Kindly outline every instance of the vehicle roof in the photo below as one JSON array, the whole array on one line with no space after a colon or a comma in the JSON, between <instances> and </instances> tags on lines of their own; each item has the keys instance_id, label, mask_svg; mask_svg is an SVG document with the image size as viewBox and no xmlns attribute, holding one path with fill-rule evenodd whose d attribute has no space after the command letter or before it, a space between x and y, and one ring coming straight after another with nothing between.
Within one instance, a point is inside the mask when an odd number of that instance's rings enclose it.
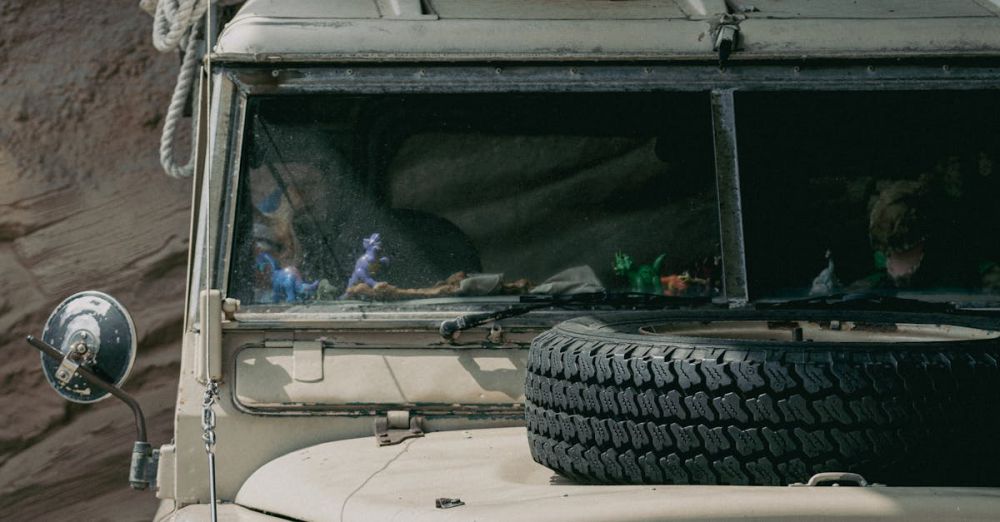
<instances>
[{"instance_id":1,"label":"vehicle roof","mask_svg":"<svg viewBox=\"0 0 1000 522\"><path fill-rule=\"evenodd\" d=\"M728 0L371 0L248 0L220 34L212 59L233 62L445 61L607 60L715 60L713 30L724 12L737 17L739 25L739 50L732 54L731 60L964 56L1000 56L1000 0L864 0Z\"/></svg>"}]
</instances>

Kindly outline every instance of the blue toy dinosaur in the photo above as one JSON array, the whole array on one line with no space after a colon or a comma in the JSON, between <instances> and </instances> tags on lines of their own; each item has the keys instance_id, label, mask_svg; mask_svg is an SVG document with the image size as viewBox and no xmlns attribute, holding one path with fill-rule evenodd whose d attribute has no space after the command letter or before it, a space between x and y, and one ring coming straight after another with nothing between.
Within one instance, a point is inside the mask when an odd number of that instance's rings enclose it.
<instances>
[{"instance_id":1,"label":"blue toy dinosaur","mask_svg":"<svg viewBox=\"0 0 1000 522\"><path fill-rule=\"evenodd\" d=\"M382 247L381 242L381 237L379 233L374 233L370 236L363 239L364 254L357 259L354 269L347 283L345 292L340 298L345 298L352 287L360 283L364 283L373 288L377 283L373 276L381 266L389 264L389 258L384 256L380 256Z\"/></svg>"},{"instance_id":2,"label":"blue toy dinosaur","mask_svg":"<svg viewBox=\"0 0 1000 522\"><path fill-rule=\"evenodd\" d=\"M312 297L319 284L319 280L308 283L304 282L300 273L295 267L289 267L281 268L276 260L269 253L260 252L256 259L258 271L264 272L269 266L271 270L272 302L294 302Z\"/></svg>"}]
</instances>

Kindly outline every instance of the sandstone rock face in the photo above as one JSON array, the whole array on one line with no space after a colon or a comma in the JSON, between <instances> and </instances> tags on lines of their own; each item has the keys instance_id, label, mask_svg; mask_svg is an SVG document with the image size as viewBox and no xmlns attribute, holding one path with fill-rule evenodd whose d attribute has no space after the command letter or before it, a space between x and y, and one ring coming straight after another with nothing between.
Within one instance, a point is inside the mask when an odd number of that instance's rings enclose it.
<instances>
[{"instance_id":1,"label":"sandstone rock face","mask_svg":"<svg viewBox=\"0 0 1000 522\"><path fill-rule=\"evenodd\" d=\"M145 409L154 446L170 440L179 359L191 182L167 178L158 166L158 136L178 65L177 55L159 55L150 43L151 19L131 0L108 2L69 2L49 0L4 0L0 7L0 291L0 420L0 520L66 519L89 520L139 520L151 518L158 502L150 492L131 492L126 482L134 430L129 410L113 398L89 407L66 403L48 387L39 369L39 354L24 343L24 334L38 334L50 310L67 295L86 289L102 290L115 296L133 313L139 336L139 355L132 378L125 388L135 394Z\"/></svg>"}]
</instances>

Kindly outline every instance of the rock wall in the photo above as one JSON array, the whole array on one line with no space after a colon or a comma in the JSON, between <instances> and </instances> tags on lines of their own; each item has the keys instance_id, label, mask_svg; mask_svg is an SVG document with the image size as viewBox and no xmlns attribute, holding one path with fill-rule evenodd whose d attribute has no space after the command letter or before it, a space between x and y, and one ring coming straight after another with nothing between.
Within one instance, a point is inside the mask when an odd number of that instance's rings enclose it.
<instances>
[{"instance_id":1,"label":"rock wall","mask_svg":"<svg viewBox=\"0 0 1000 522\"><path fill-rule=\"evenodd\" d=\"M86 289L102 290L116 296L133 313L139 336L139 357L127 390L135 394L145 409L152 443L157 446L170 438L179 357L191 183L165 177L158 164L158 136L178 65L178 56L158 54L150 43L151 19L131 0L84 2L48 0L0 0L0 353L4 354L0 368L0 520L149 520L158 505L152 493L131 491L126 482L134 430L130 411L114 398L88 406L67 403L48 387L39 369L39 354L22 340L26 334L38 334L51 309L69 294Z\"/></svg>"}]
</instances>

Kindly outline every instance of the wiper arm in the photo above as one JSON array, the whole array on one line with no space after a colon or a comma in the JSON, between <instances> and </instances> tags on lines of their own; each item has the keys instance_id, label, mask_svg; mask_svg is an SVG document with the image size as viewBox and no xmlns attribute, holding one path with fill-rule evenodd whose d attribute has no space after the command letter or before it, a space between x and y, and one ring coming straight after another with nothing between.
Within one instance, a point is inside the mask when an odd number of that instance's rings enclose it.
<instances>
[{"instance_id":1,"label":"wiper arm","mask_svg":"<svg viewBox=\"0 0 1000 522\"><path fill-rule=\"evenodd\" d=\"M602 291L571 294L532 294L520 296L519 303L502 310L466 314L442 322L439 328L440 335L451 342L462 331L487 323L507 318L526 314L536 309L569 306L610 306L615 308L652 309L664 308L672 306L691 306L709 303L710 297L691 297L669 296L636 292L612 292Z\"/></svg>"},{"instance_id":2,"label":"wiper arm","mask_svg":"<svg viewBox=\"0 0 1000 522\"><path fill-rule=\"evenodd\" d=\"M758 308L774 309L851 310L922 312L954 312L958 310L954 305L944 302L932 302L867 292L865 293L840 293L786 301L778 303L765 305L758 305Z\"/></svg>"}]
</instances>

